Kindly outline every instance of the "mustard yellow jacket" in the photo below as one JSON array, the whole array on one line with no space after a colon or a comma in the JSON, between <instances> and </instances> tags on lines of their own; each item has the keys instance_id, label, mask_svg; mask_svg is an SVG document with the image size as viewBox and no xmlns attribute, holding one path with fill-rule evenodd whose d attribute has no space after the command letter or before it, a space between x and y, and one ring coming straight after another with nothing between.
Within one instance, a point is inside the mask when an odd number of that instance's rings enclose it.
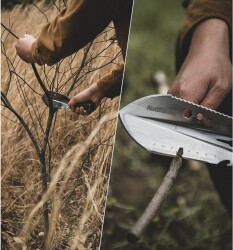
<instances>
[{"instance_id":1,"label":"mustard yellow jacket","mask_svg":"<svg viewBox=\"0 0 233 250\"><path fill-rule=\"evenodd\" d=\"M38 38L32 47L33 58L40 65L46 64L51 65L79 50L98 35L112 20L114 23L118 43L122 51L123 57L125 58L127 46L128 36L133 0L72 0L67 8L61 11L59 15L50 23L43 28ZM183 7L186 9L183 27L181 33L181 43L184 50L188 50L189 45L191 41L192 33L196 26L203 21L209 18L219 18L223 20L228 24L231 32L232 14L232 0L182 0ZM124 66L123 64L99 80L97 84L104 96L112 98L120 94Z\"/></svg>"},{"instance_id":2,"label":"mustard yellow jacket","mask_svg":"<svg viewBox=\"0 0 233 250\"><path fill-rule=\"evenodd\" d=\"M187 54L191 41L193 32L198 25L202 22L208 19L213 18L218 18L224 21L228 24L230 41L231 41L232 27L232 0L183 0L182 3L184 8L186 8L183 25L181 32L181 47L183 55Z\"/></svg>"},{"instance_id":3,"label":"mustard yellow jacket","mask_svg":"<svg viewBox=\"0 0 233 250\"><path fill-rule=\"evenodd\" d=\"M67 8L63 9L55 19L50 23L44 26L38 38L32 47L32 56L39 65L51 65L72 54L82 48L96 37L100 33L104 30L111 21L113 21L116 32L116 36L124 58L125 58L126 52L129 29L133 0L72 0ZM112 98L120 94L121 85L123 74L124 66L122 63L121 65L98 81L98 87L106 97L110 97Z\"/></svg>"}]
</instances>

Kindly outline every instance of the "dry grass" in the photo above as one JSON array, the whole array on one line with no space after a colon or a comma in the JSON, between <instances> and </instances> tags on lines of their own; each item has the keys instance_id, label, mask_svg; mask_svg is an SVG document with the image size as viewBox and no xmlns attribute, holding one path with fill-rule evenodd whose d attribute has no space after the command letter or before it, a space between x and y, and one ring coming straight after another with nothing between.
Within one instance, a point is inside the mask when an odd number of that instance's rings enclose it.
<instances>
[{"instance_id":1,"label":"dry grass","mask_svg":"<svg viewBox=\"0 0 233 250\"><path fill-rule=\"evenodd\" d=\"M68 111L58 111L54 120L49 142L49 149L46 154L47 162L51 163L47 173L50 178L48 191L42 198L41 193L41 186L40 163L32 143L26 132L14 115L5 108L2 108L2 239L3 249L41 249L43 240L43 223L41 207L44 201L48 201L49 205L50 225L50 232L47 242L47 249L98 249L104 210L114 138L118 105L118 98L111 100L104 100L100 108L87 117L79 117ZM4 44L3 52L6 52L9 59L13 63L10 67L4 55L2 57L2 89L7 96L12 105L23 118L37 139L38 143L42 140L47 119L48 111L41 98L42 92L30 66L20 60L16 55L14 47L16 39L3 29L2 40ZM90 51L89 58L95 58L81 70L84 77L79 80L78 87L71 92L70 96L86 88L116 66L122 60L119 56L119 47L114 43L107 41L115 32L111 29L97 38ZM11 29L18 36L22 36L25 32L37 36L42 26L47 22L45 16L33 6L29 6L23 9L19 6L10 11L2 12L2 22L9 27L13 24ZM70 65L74 69L79 66L83 56L83 50L76 55L65 59L59 67L59 73L55 80L55 89L59 88L71 74ZM43 67L38 70L46 86L51 86L50 82L53 78L56 67ZM50 20L59 13L57 9L39 4L38 6ZM58 91L65 94L71 83L72 79ZM9 73L9 67L19 75ZM94 57L102 51L101 57ZM26 81L34 91L25 84ZM97 70L89 70L101 68Z\"/></svg>"}]
</instances>

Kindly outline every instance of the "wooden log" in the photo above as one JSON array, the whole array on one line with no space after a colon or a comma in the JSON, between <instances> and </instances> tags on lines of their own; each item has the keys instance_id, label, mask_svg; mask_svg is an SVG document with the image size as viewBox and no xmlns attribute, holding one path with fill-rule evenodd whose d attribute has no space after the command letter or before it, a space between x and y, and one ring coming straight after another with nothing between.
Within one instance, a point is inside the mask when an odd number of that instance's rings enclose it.
<instances>
[{"instance_id":1,"label":"wooden log","mask_svg":"<svg viewBox=\"0 0 233 250\"><path fill-rule=\"evenodd\" d=\"M180 168L182 164L182 160L183 150L182 148L179 148L177 154L174 158L166 175L164 178L162 183L150 202L139 219L138 220L133 226L128 233L127 237L128 241L132 243L138 240L142 235L149 223L152 221L160 207L164 201L167 197L175 183L176 178L178 174Z\"/></svg>"}]
</instances>

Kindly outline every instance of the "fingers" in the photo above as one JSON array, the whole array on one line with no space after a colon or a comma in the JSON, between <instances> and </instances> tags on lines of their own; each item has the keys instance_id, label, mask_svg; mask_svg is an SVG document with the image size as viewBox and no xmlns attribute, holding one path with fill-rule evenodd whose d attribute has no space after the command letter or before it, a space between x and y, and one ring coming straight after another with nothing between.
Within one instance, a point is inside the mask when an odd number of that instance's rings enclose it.
<instances>
[{"instance_id":1,"label":"fingers","mask_svg":"<svg viewBox=\"0 0 233 250\"><path fill-rule=\"evenodd\" d=\"M85 107L77 107L74 112L79 115L88 115L89 113L83 108Z\"/></svg>"},{"instance_id":2,"label":"fingers","mask_svg":"<svg viewBox=\"0 0 233 250\"><path fill-rule=\"evenodd\" d=\"M209 84L207 79L207 81L200 79L197 80L192 82L190 80L184 81L180 81L178 78L178 80L174 82L173 86L169 89L168 94L170 94L179 98L195 103L200 104L206 95L207 92L209 88L210 82Z\"/></svg>"},{"instance_id":3,"label":"fingers","mask_svg":"<svg viewBox=\"0 0 233 250\"><path fill-rule=\"evenodd\" d=\"M17 53L18 56L23 60L28 63L35 63L34 58L33 60L31 49L32 45L35 41L37 39L31 35L25 34L23 37L19 38L19 39L15 46Z\"/></svg>"},{"instance_id":4,"label":"fingers","mask_svg":"<svg viewBox=\"0 0 233 250\"><path fill-rule=\"evenodd\" d=\"M75 112L75 105L76 103L74 98L76 97L72 98L68 103L68 105L72 111L73 112ZM78 108L77 107L77 109L78 109Z\"/></svg>"},{"instance_id":5,"label":"fingers","mask_svg":"<svg viewBox=\"0 0 233 250\"><path fill-rule=\"evenodd\" d=\"M86 102L92 99L92 95L90 90L89 89L88 87L87 89L86 89L82 91L78 94L73 97L68 104L73 112L75 112L75 108L76 108L75 106L77 103Z\"/></svg>"},{"instance_id":6,"label":"fingers","mask_svg":"<svg viewBox=\"0 0 233 250\"><path fill-rule=\"evenodd\" d=\"M90 101L94 103L96 108L98 106L103 97L103 96L98 95L98 98L96 98L96 97L98 93L98 89L95 87L96 83L94 83L88 88L82 91L71 99L68 104L72 111L80 115L88 115L89 113L83 108L85 107L77 107L78 104L86 102L90 102Z\"/></svg>"},{"instance_id":7,"label":"fingers","mask_svg":"<svg viewBox=\"0 0 233 250\"><path fill-rule=\"evenodd\" d=\"M231 89L231 84L229 84L227 79L218 77L220 78L216 79L215 79L211 81L203 80L205 81L198 80L200 81L196 81L192 84L188 84L190 85L188 87L187 84L175 82L173 86L168 92L170 94L188 101L199 104L205 107L216 110L220 105L224 99L229 93ZM188 110L184 112L184 117L189 117L189 115Z\"/></svg>"},{"instance_id":8,"label":"fingers","mask_svg":"<svg viewBox=\"0 0 233 250\"><path fill-rule=\"evenodd\" d=\"M76 107L76 104L80 102L80 98L79 100L78 96L74 96L69 102L68 104L71 110L79 115L84 115L84 111L86 113L84 109L84 107L80 106L82 107Z\"/></svg>"},{"instance_id":9,"label":"fingers","mask_svg":"<svg viewBox=\"0 0 233 250\"><path fill-rule=\"evenodd\" d=\"M87 115L90 114L86 111L88 110L85 110L83 106L77 107L76 106L77 104L81 102L79 96L80 95L76 95L76 96L72 98L68 104L72 111L73 112L74 112L79 115Z\"/></svg>"},{"instance_id":10,"label":"fingers","mask_svg":"<svg viewBox=\"0 0 233 250\"><path fill-rule=\"evenodd\" d=\"M224 99L229 93L231 89L229 86L231 86L223 83L221 83L220 81L213 84L212 85L208 91L206 95L201 102L200 105L204 106L211 109L216 110L220 105L222 103Z\"/></svg>"}]
</instances>

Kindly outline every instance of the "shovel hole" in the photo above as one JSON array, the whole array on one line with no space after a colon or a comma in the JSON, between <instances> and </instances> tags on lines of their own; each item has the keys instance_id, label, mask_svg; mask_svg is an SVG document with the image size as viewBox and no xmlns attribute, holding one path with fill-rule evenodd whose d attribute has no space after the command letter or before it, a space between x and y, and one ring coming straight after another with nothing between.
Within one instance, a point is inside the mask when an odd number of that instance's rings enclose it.
<instances>
[{"instance_id":1,"label":"shovel hole","mask_svg":"<svg viewBox=\"0 0 233 250\"><path fill-rule=\"evenodd\" d=\"M192 111L189 109L184 109L183 112L183 116L187 119L191 118L192 116Z\"/></svg>"},{"instance_id":2,"label":"shovel hole","mask_svg":"<svg viewBox=\"0 0 233 250\"><path fill-rule=\"evenodd\" d=\"M199 120L200 121L204 119L204 115L202 113L198 113L196 117L198 121Z\"/></svg>"}]
</instances>

